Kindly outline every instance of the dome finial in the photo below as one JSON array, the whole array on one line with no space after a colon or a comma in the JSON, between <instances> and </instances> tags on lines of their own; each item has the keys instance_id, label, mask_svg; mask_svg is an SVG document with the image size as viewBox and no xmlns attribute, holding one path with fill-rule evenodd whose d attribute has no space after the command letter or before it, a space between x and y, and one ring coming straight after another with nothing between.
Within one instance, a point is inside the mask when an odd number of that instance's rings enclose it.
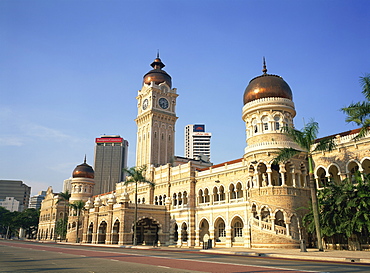
<instances>
[{"instance_id":1,"label":"dome finial","mask_svg":"<svg viewBox=\"0 0 370 273\"><path fill-rule=\"evenodd\" d=\"M160 58L159 49L157 49L157 58Z\"/></svg>"},{"instance_id":2,"label":"dome finial","mask_svg":"<svg viewBox=\"0 0 370 273\"><path fill-rule=\"evenodd\" d=\"M265 57L263 57L263 68L262 72L265 74L267 74L267 70L266 65Z\"/></svg>"},{"instance_id":3,"label":"dome finial","mask_svg":"<svg viewBox=\"0 0 370 273\"><path fill-rule=\"evenodd\" d=\"M86 164L86 153L84 159L84 164Z\"/></svg>"}]
</instances>

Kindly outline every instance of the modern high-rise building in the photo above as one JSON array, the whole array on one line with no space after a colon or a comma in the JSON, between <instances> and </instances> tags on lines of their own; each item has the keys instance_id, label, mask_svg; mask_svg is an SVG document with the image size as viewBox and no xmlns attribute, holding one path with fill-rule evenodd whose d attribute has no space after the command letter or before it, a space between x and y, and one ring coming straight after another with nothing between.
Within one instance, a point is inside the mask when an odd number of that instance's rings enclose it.
<instances>
[{"instance_id":1,"label":"modern high-rise building","mask_svg":"<svg viewBox=\"0 0 370 273\"><path fill-rule=\"evenodd\" d=\"M198 157L203 160L206 158L210 161L211 151L210 149L211 145L211 138L212 134L205 131L205 124L195 124L193 125L187 125L185 128L185 157L190 158L196 158Z\"/></svg>"},{"instance_id":2,"label":"modern high-rise building","mask_svg":"<svg viewBox=\"0 0 370 273\"><path fill-rule=\"evenodd\" d=\"M28 208L29 201L31 189L32 188L28 186L21 181L17 180L0 180L0 200L4 200L8 197L14 197L18 202L19 200L19 211L23 211L24 209Z\"/></svg>"},{"instance_id":3,"label":"modern high-rise building","mask_svg":"<svg viewBox=\"0 0 370 273\"><path fill-rule=\"evenodd\" d=\"M95 173L95 178L94 195L102 193L107 192L113 191L115 188L115 184L124 180L125 176L123 169L127 167L128 141L124 139L118 135L103 135L96 139L94 167Z\"/></svg>"},{"instance_id":4,"label":"modern high-rise building","mask_svg":"<svg viewBox=\"0 0 370 273\"><path fill-rule=\"evenodd\" d=\"M41 204L44 199L46 195L46 191L41 191L36 195L32 196L30 199L30 203L29 208L39 209L41 206Z\"/></svg>"}]
</instances>

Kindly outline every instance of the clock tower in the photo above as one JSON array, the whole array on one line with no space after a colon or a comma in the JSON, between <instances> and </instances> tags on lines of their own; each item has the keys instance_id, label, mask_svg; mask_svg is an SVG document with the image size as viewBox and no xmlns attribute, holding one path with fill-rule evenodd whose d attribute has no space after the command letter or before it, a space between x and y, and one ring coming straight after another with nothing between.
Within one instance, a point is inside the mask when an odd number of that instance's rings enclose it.
<instances>
[{"instance_id":1,"label":"clock tower","mask_svg":"<svg viewBox=\"0 0 370 273\"><path fill-rule=\"evenodd\" d=\"M175 137L175 125L177 118L175 109L177 95L176 88L172 88L171 76L166 71L162 70L164 66L158 54L156 59L150 65L154 68L144 75L142 88L138 92L137 100L138 114L136 119L137 129L136 162L136 166L151 165L157 166L171 163L174 157Z\"/></svg>"}]
</instances>

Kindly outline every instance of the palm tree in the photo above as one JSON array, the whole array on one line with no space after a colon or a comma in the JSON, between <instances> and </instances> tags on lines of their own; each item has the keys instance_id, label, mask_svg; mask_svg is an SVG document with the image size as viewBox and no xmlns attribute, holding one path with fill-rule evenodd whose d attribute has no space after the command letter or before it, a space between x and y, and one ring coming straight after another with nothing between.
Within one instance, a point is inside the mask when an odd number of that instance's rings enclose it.
<instances>
[{"instance_id":1,"label":"palm tree","mask_svg":"<svg viewBox=\"0 0 370 273\"><path fill-rule=\"evenodd\" d=\"M77 200L72 203L68 205L76 212L77 216L76 234L76 243L78 243L79 242L78 237L79 224L81 211L82 211L86 203L81 200Z\"/></svg>"},{"instance_id":2,"label":"palm tree","mask_svg":"<svg viewBox=\"0 0 370 273\"><path fill-rule=\"evenodd\" d=\"M134 236L133 245L137 246L137 193L138 183L146 183L152 186L156 185L151 181L147 180L145 176L146 166L142 166L140 167L132 167L128 169L126 168L123 169L128 175L125 182L124 181L124 185L127 185L131 183L135 183L135 203L134 222Z\"/></svg>"},{"instance_id":3,"label":"palm tree","mask_svg":"<svg viewBox=\"0 0 370 273\"><path fill-rule=\"evenodd\" d=\"M341 109L341 111L347 114L346 122L354 122L361 127L360 132L354 139L357 140L365 136L369 133L370 129L370 74L364 74L366 75L360 78L360 83L362 87L362 93L364 94L367 101L352 103L348 106Z\"/></svg>"},{"instance_id":4,"label":"palm tree","mask_svg":"<svg viewBox=\"0 0 370 273\"><path fill-rule=\"evenodd\" d=\"M64 203L64 210L63 225L64 229L62 230L62 238L65 239L65 236L66 232L64 230L66 230L67 222L68 217L66 213L67 203L68 203L71 196L71 195L67 189L65 192L61 192L59 195L60 199L56 202L56 204L60 203L62 200Z\"/></svg>"},{"instance_id":5,"label":"palm tree","mask_svg":"<svg viewBox=\"0 0 370 273\"><path fill-rule=\"evenodd\" d=\"M318 140L316 140L319 128L318 123L312 120L300 131L288 126L282 128L282 132L289 136L302 150L298 150L293 148L288 148L280 149L278 156L273 160L277 163L286 161L298 154L304 153L307 157L309 170L309 183L311 194L313 214L314 216L315 227L318 244L319 251L323 251L320 228L318 210L317 193L316 184L314 178L313 160L312 155L315 152L320 151L324 151L331 152L335 147L334 138L325 138Z\"/></svg>"}]
</instances>

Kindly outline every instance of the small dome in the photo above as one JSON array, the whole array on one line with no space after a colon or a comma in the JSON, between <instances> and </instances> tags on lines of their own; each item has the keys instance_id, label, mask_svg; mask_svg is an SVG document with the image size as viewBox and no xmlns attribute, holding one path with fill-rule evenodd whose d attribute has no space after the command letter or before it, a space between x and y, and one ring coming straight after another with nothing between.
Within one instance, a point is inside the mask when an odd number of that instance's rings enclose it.
<instances>
[{"instance_id":1,"label":"small dome","mask_svg":"<svg viewBox=\"0 0 370 273\"><path fill-rule=\"evenodd\" d=\"M86 163L86 159L85 157L84 163L81 164L76 167L73 172L72 175L73 178L83 177L84 178L89 178L94 179L94 171L92 167Z\"/></svg>"},{"instance_id":2,"label":"small dome","mask_svg":"<svg viewBox=\"0 0 370 273\"><path fill-rule=\"evenodd\" d=\"M161 68L165 67L158 55L157 57L153 62L151 65L154 69L145 74L143 78L143 84L149 84L153 82L158 85L161 83L165 82L171 89L172 87L172 81L171 76L165 71Z\"/></svg>"},{"instance_id":3,"label":"small dome","mask_svg":"<svg viewBox=\"0 0 370 273\"><path fill-rule=\"evenodd\" d=\"M245 90L243 100L245 104L254 100L262 98L273 97L277 97L284 98L292 100L293 96L292 97L292 92L288 84L284 81L282 77L275 75L267 74L266 66L264 61L264 67L263 72L265 73L260 76L256 77L250 81L246 89Z\"/></svg>"}]
</instances>

